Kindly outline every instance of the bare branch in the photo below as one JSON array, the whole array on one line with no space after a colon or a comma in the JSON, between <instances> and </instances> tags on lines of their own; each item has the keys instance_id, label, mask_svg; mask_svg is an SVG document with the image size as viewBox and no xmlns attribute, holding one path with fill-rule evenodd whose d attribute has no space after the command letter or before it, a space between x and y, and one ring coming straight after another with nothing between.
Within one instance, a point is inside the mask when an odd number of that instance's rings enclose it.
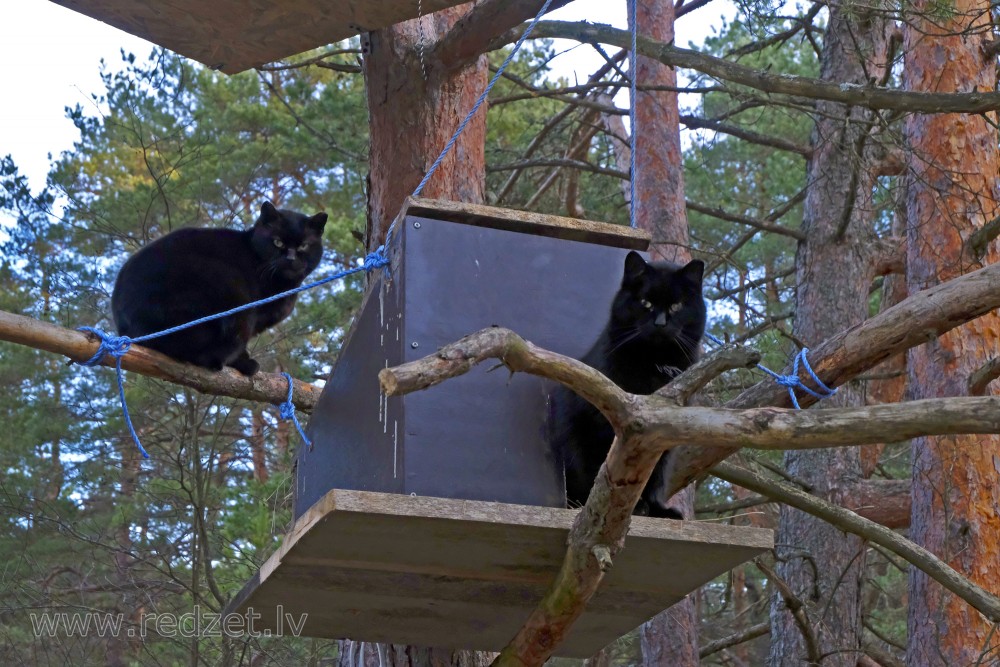
<instances>
[{"instance_id":1,"label":"bare branch","mask_svg":"<svg viewBox=\"0 0 1000 667\"><path fill-rule=\"evenodd\" d=\"M969 379L969 395L978 396L985 394L989 384L1000 376L1000 358L993 357L977 370Z\"/></svg>"},{"instance_id":2,"label":"bare branch","mask_svg":"<svg viewBox=\"0 0 1000 667\"><path fill-rule=\"evenodd\" d=\"M717 652L740 644L752 640L770 633L770 622L764 622L746 628L740 631L706 644L699 649L699 658L703 659Z\"/></svg>"},{"instance_id":3,"label":"bare branch","mask_svg":"<svg viewBox=\"0 0 1000 667\"><path fill-rule=\"evenodd\" d=\"M828 387L836 387L893 356L1000 307L1000 263L972 272L912 295L860 324L834 335L809 351L810 366ZM675 475L670 479L669 490L675 492L736 450L729 448L681 448L671 456L676 464ZM767 378L739 395L726 405L731 408L745 408L764 405L789 406L790 402L786 389ZM799 399L802 406L807 407L818 400L804 393ZM804 369L800 378L808 385L812 384ZM784 374L790 373L790 367L785 367Z\"/></svg>"},{"instance_id":4,"label":"bare branch","mask_svg":"<svg viewBox=\"0 0 1000 667\"><path fill-rule=\"evenodd\" d=\"M803 242L806 238L805 233L800 230L783 226L770 222L730 213L718 207L715 208L691 201L686 201L686 207L690 210L722 220L747 225L763 231L767 231L787 236Z\"/></svg>"},{"instance_id":5,"label":"bare branch","mask_svg":"<svg viewBox=\"0 0 1000 667\"><path fill-rule=\"evenodd\" d=\"M658 42L639 36L638 49L641 54L658 60L666 65L696 70L714 78L769 93L825 100L872 109L886 109L914 113L981 113L1000 109L1000 93L985 92L963 93L929 93L905 91L858 84L828 82L817 79L786 74L773 74L697 52ZM542 21L537 24L533 36L537 38L557 38L574 39L585 43L598 42L628 49L631 39L627 31L602 24L571 22Z\"/></svg>"},{"instance_id":6,"label":"bare branch","mask_svg":"<svg viewBox=\"0 0 1000 667\"><path fill-rule=\"evenodd\" d=\"M777 136L767 135L734 125L715 120L702 118L690 115L681 115L680 122L690 129L707 129L736 137L752 143L795 153L807 158L811 156L813 150L808 146L795 143Z\"/></svg>"},{"instance_id":7,"label":"bare branch","mask_svg":"<svg viewBox=\"0 0 1000 667\"><path fill-rule=\"evenodd\" d=\"M216 372L174 360L158 352L134 344L122 359L123 369L189 387L203 393L274 404L283 403L287 396L287 381L279 374L259 373L249 378L229 368ZM67 329L16 314L0 311L0 339L65 356L74 361L80 362L91 358L100 347L100 341L92 334ZM311 411L317 404L321 390L316 386L293 379L294 389L293 402L299 410ZM115 359L109 356L103 360L102 365L115 367Z\"/></svg>"},{"instance_id":8,"label":"bare branch","mask_svg":"<svg viewBox=\"0 0 1000 667\"><path fill-rule=\"evenodd\" d=\"M487 51L484 47L498 36L508 32L522 22L535 16L543 4L543 0L484 0L477 4L450 29L435 45L431 55L435 58L447 69L457 69L470 63ZM549 8L550 12L563 6L569 4L570 0L554 0Z\"/></svg>"},{"instance_id":9,"label":"bare branch","mask_svg":"<svg viewBox=\"0 0 1000 667\"><path fill-rule=\"evenodd\" d=\"M1000 621L1000 599L961 575L930 552L893 531L787 484L766 478L752 471L728 462L722 462L712 469L712 474L729 482L757 492L818 517L838 527L884 547L899 555L950 591L964 600L993 622Z\"/></svg>"}]
</instances>

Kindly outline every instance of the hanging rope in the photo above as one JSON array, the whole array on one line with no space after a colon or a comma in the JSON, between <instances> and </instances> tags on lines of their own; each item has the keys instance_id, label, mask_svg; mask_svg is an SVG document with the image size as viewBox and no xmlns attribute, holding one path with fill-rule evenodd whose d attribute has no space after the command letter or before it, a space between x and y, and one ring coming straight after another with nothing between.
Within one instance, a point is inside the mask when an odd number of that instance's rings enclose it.
<instances>
[{"instance_id":1,"label":"hanging rope","mask_svg":"<svg viewBox=\"0 0 1000 667\"><path fill-rule=\"evenodd\" d=\"M820 400L830 397L837 393L837 388L831 389L818 377L811 367L807 358L808 348L803 347L794 357L792 373L788 375L781 375L760 364L755 365L758 369L774 378L777 383L787 388L791 402L796 409L801 409L796 394L796 389L800 389ZM819 388L819 393L806 385L798 378L800 364L804 367ZM712 334L706 332L705 337L720 346L726 344Z\"/></svg>"},{"instance_id":2,"label":"hanging rope","mask_svg":"<svg viewBox=\"0 0 1000 667\"><path fill-rule=\"evenodd\" d=\"M637 227L637 205L636 192L637 170L636 164L637 142L637 113L636 109L637 97L637 76L638 72L637 59L637 0L626 0L629 11L629 21L631 44L631 48L629 56L629 76L630 82L629 111L630 129L629 134L630 156L629 207L630 225L633 229Z\"/></svg>"},{"instance_id":3,"label":"hanging rope","mask_svg":"<svg viewBox=\"0 0 1000 667\"><path fill-rule=\"evenodd\" d=\"M367 255L361 265L341 271L320 280L256 301L225 311L160 331L133 338L111 334L92 327L79 327L79 330L91 333L98 337L101 342L97 352L88 360L81 364L85 366L98 366L107 355L116 359L115 365L120 399L126 423L133 440L145 459L150 457L141 443L131 420L124 394L124 373L121 367L121 360L133 343L140 343L184 330L208 322L229 316L317 287L362 271L369 272L375 269L388 266L390 261L386 254L385 245L381 245L373 252ZM283 419L286 405L290 405L292 387L289 375L289 400L281 406ZM304 434L296 419L295 424L305 440ZM292 417L294 420L294 407L292 407Z\"/></svg>"},{"instance_id":4,"label":"hanging rope","mask_svg":"<svg viewBox=\"0 0 1000 667\"><path fill-rule=\"evenodd\" d=\"M160 331L134 338L114 335L92 327L80 327L79 330L90 332L100 339L100 346L92 358L81 364L87 366L99 365L107 355L116 359L115 366L120 399L126 423L132 438L144 458L149 458L147 451L143 448L130 416L124 394L124 372L121 366L121 360L133 343L140 343L184 330L211 321L236 314L328 283L362 271L369 272L377 268L388 267L390 263L385 250L396 224L395 220L387 231L385 243L367 255L360 266L342 271L323 279L232 309ZM520 49L542 16L547 12L552 0L546 0L537 14L527 27L471 109L455 131L414 191L412 197L418 196L484 102L501 75ZM282 373L289 383L288 399L278 407L282 419L292 419L303 441L310 443L296 417L292 401L293 385L291 376L287 373Z\"/></svg>"},{"instance_id":5,"label":"hanging rope","mask_svg":"<svg viewBox=\"0 0 1000 667\"><path fill-rule=\"evenodd\" d=\"M488 95L502 74L533 30L540 19L547 11L552 0L546 0L534 18L529 24L484 90L480 95L469 112L459 125L441 152L422 179L412 194L413 197L418 197L427 183L450 151L463 131L485 101Z\"/></svg>"}]
</instances>

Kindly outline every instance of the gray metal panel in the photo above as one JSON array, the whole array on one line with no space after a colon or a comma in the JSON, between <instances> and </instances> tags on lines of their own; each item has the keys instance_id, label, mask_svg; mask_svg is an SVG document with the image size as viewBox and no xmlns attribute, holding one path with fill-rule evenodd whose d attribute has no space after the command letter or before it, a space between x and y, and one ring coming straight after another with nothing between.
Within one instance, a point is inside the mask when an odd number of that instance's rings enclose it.
<instances>
[{"instance_id":1,"label":"gray metal panel","mask_svg":"<svg viewBox=\"0 0 1000 667\"><path fill-rule=\"evenodd\" d=\"M402 269L405 274L404 360L416 359L479 329L494 325L507 327L542 347L576 357L586 353L606 322L611 301L619 285L626 250L412 216L405 221L407 251ZM546 398L552 385L522 373L511 378L503 368L488 373L489 362L464 376L406 397L406 491L424 495L562 507L565 501L562 469L554 461L545 438Z\"/></svg>"},{"instance_id":2,"label":"gray metal panel","mask_svg":"<svg viewBox=\"0 0 1000 667\"><path fill-rule=\"evenodd\" d=\"M370 273L370 290L343 345L341 352L306 429L313 446L299 447L295 507L295 517L300 516L332 488L397 493L405 492L402 455L403 402L401 398L386 398L381 393L377 377L380 369L401 363L401 296L403 289L399 267L402 251L399 234L389 251L393 264L392 280L387 285L382 271Z\"/></svg>"}]
</instances>

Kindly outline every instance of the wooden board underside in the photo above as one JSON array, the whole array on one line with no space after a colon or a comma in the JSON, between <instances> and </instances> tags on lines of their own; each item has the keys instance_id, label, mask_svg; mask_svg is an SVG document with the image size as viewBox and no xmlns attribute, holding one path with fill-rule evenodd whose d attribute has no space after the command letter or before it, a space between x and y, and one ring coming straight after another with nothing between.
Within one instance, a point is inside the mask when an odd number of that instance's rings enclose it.
<instances>
[{"instance_id":1,"label":"wooden board underside","mask_svg":"<svg viewBox=\"0 0 1000 667\"><path fill-rule=\"evenodd\" d=\"M418 3L414 0L328 0L321 2L306 0L174 0L170 2L151 2L147 0L52 0L56 3L164 47L228 74L232 74L342 40L365 31L377 29L417 17ZM459 4L468 0L421 0L424 15Z\"/></svg>"},{"instance_id":2,"label":"wooden board underside","mask_svg":"<svg viewBox=\"0 0 1000 667\"><path fill-rule=\"evenodd\" d=\"M409 215L462 223L475 226L486 226L491 228L584 242L597 243L614 247L643 251L647 250L650 244L650 237L647 232L626 226L496 207L443 200L416 198L407 198L399 218Z\"/></svg>"},{"instance_id":3,"label":"wooden board underside","mask_svg":"<svg viewBox=\"0 0 1000 667\"><path fill-rule=\"evenodd\" d=\"M299 519L281 546L226 611L245 614L249 607L262 617L260 629L275 628L267 623L279 603L286 614L308 614L303 635L497 651L508 642L538 602L561 565L567 533L577 511L550 508L352 491L332 490ZM557 654L570 657L588 657L704 583L772 547L773 537L770 530L637 518L611 572Z\"/></svg>"}]
</instances>

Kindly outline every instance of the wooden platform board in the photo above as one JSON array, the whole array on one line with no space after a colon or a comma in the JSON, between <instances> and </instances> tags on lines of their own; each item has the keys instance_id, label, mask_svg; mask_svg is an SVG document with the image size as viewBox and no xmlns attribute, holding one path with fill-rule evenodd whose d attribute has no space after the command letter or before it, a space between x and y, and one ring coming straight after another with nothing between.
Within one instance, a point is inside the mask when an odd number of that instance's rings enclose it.
<instances>
[{"instance_id":1,"label":"wooden platform board","mask_svg":"<svg viewBox=\"0 0 1000 667\"><path fill-rule=\"evenodd\" d=\"M209 67L232 74L329 44L363 32L385 27L418 16L418 3L414 0L328 0L324 2L305 0L174 0L168 2L151 2L147 0L52 0L56 3L198 61ZM424 15L459 4L468 0L421 0Z\"/></svg>"},{"instance_id":2,"label":"wooden platform board","mask_svg":"<svg viewBox=\"0 0 1000 667\"><path fill-rule=\"evenodd\" d=\"M226 612L245 614L249 607L262 618L255 630L269 630L278 604L287 615L309 614L302 635L467 649L499 650L508 642L543 595L563 559L568 531L577 511L572 510L353 491L332 490L298 520L280 548L238 595ZM771 530L636 517L625 546L584 615L578 621L556 655L581 658L589 656L708 581L774 546Z\"/></svg>"},{"instance_id":3,"label":"wooden platform board","mask_svg":"<svg viewBox=\"0 0 1000 667\"><path fill-rule=\"evenodd\" d=\"M411 216L424 217L535 235L591 243L595 243L632 250L647 251L652 240L648 232L626 226L526 211L453 201L411 197L406 200L399 217Z\"/></svg>"}]
</instances>

